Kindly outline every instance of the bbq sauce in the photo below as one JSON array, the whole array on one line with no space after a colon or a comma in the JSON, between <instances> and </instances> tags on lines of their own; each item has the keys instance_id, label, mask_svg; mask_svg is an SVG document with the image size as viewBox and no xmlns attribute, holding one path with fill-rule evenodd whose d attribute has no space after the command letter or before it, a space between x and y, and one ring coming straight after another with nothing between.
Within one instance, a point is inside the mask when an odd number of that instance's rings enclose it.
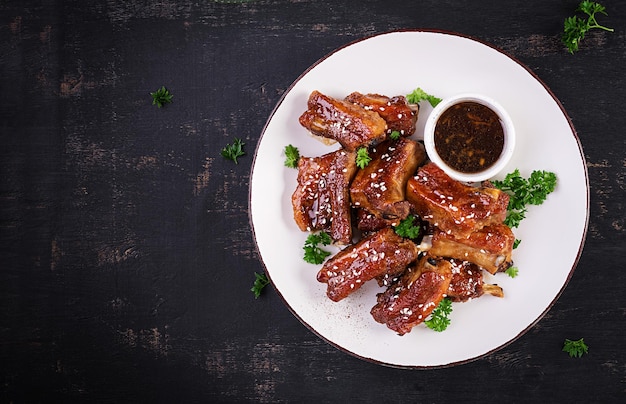
<instances>
[{"instance_id":1,"label":"bbq sauce","mask_svg":"<svg viewBox=\"0 0 626 404\"><path fill-rule=\"evenodd\" d=\"M456 170L465 173L474 173L482 171L493 165L497 160L502 152L504 145L504 131L503 126L497 114L487 106L474 102L469 101L459 103L450 107L442 113L435 126L434 139L435 149L445 163Z\"/></svg>"}]
</instances>

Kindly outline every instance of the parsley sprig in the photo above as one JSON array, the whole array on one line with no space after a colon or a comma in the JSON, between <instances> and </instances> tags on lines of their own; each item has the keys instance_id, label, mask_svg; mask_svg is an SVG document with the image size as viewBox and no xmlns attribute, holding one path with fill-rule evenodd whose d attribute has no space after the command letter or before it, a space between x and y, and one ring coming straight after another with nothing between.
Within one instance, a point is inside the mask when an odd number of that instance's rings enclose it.
<instances>
[{"instance_id":1,"label":"parsley sprig","mask_svg":"<svg viewBox=\"0 0 626 404\"><path fill-rule=\"evenodd\" d=\"M297 168L298 163L300 156L298 148L290 144L286 146L285 147L284 152L285 156L285 160L284 164L286 167L293 168Z\"/></svg>"},{"instance_id":2,"label":"parsley sprig","mask_svg":"<svg viewBox=\"0 0 626 404\"><path fill-rule=\"evenodd\" d=\"M444 331L448 327L450 323L449 315L451 314L452 310L452 301L447 298L443 298L436 307L431 314L430 318L425 321L424 322L427 327L435 331L440 332Z\"/></svg>"},{"instance_id":3,"label":"parsley sprig","mask_svg":"<svg viewBox=\"0 0 626 404\"><path fill-rule=\"evenodd\" d=\"M255 280L253 286L250 290L254 293L256 299L257 298L259 297L263 288L269 284L269 280L266 275L267 274L263 273L259 274L255 272Z\"/></svg>"},{"instance_id":4,"label":"parsley sprig","mask_svg":"<svg viewBox=\"0 0 626 404\"><path fill-rule=\"evenodd\" d=\"M410 104L419 104L420 101L428 101L433 108L442 101L442 99L434 96L425 92L425 91L418 87L412 92L406 96L407 100Z\"/></svg>"},{"instance_id":5,"label":"parsley sprig","mask_svg":"<svg viewBox=\"0 0 626 404\"><path fill-rule=\"evenodd\" d=\"M367 147L361 147L357 150L356 161L356 165L360 168L362 169L366 167L372 159L369 155L369 152Z\"/></svg>"},{"instance_id":6,"label":"parsley sprig","mask_svg":"<svg viewBox=\"0 0 626 404\"><path fill-rule=\"evenodd\" d=\"M586 0L581 2L576 10L586 14L586 19L575 15L566 18L564 22L564 31L562 37L562 41L569 51L571 53L578 51L580 42L584 39L586 33L592 29L601 29L606 31L613 32L613 29L599 24L596 19L596 14L602 14L607 15L605 7L598 3Z\"/></svg>"},{"instance_id":7,"label":"parsley sprig","mask_svg":"<svg viewBox=\"0 0 626 404\"><path fill-rule=\"evenodd\" d=\"M245 155L245 151L243 149L244 143L239 138L235 138L233 144L228 144L222 149L221 154L222 156L235 162L235 164L238 164L237 158Z\"/></svg>"},{"instance_id":8,"label":"parsley sprig","mask_svg":"<svg viewBox=\"0 0 626 404\"><path fill-rule=\"evenodd\" d=\"M415 215L409 215L404 219L400 221L398 225L394 227L394 230L399 236L411 239L415 239L419 236L420 232L420 227L419 223L416 225L414 224L416 219Z\"/></svg>"},{"instance_id":9,"label":"parsley sprig","mask_svg":"<svg viewBox=\"0 0 626 404\"><path fill-rule=\"evenodd\" d=\"M513 266L511 266L505 270L505 272L509 277L513 278L517 277L519 271L517 267Z\"/></svg>"},{"instance_id":10,"label":"parsley sprig","mask_svg":"<svg viewBox=\"0 0 626 404\"><path fill-rule=\"evenodd\" d=\"M552 172L535 170L528 179L522 177L518 169L506 175L505 179L501 181L495 180L492 181L493 185L503 191L507 192L510 196L505 223L511 228L518 227L520 223L525 217L527 210L526 205L541 205L546 199L548 194L554 191L557 181L556 174Z\"/></svg>"},{"instance_id":11,"label":"parsley sprig","mask_svg":"<svg viewBox=\"0 0 626 404\"><path fill-rule=\"evenodd\" d=\"M562 351L566 352L572 357L580 357L584 354L588 353L588 347L585 343L583 338L576 340L565 339Z\"/></svg>"},{"instance_id":12,"label":"parsley sprig","mask_svg":"<svg viewBox=\"0 0 626 404\"><path fill-rule=\"evenodd\" d=\"M173 95L163 86L155 92L151 92L150 95L151 95L153 100L152 105L157 105L158 109L162 107L166 104L172 102Z\"/></svg>"},{"instance_id":13,"label":"parsley sprig","mask_svg":"<svg viewBox=\"0 0 626 404\"><path fill-rule=\"evenodd\" d=\"M303 247L304 253L303 259L307 262L313 264L321 264L331 253L319 247L319 245L328 245L332 243L331 237L325 232L318 233L313 233L308 236Z\"/></svg>"}]
</instances>

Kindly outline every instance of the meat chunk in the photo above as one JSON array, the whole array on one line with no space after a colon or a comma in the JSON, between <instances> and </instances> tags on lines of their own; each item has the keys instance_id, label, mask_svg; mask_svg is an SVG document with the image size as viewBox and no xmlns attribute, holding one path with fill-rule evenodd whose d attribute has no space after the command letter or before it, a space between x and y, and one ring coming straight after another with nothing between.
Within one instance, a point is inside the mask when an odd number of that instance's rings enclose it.
<instances>
[{"instance_id":1,"label":"meat chunk","mask_svg":"<svg viewBox=\"0 0 626 404\"><path fill-rule=\"evenodd\" d=\"M300 124L316 135L338 141L347 151L354 151L361 146L368 146L384 140L387 125L384 119L376 112L370 111L352 103L327 96L317 91L313 91L310 95L308 101L308 108L299 118Z\"/></svg>"},{"instance_id":2,"label":"meat chunk","mask_svg":"<svg viewBox=\"0 0 626 404\"><path fill-rule=\"evenodd\" d=\"M484 294L489 294L498 297L503 297L504 295L501 287L490 284L485 284L483 280L483 272L477 265L466 261L458 260L450 260L452 267L452 276L450 284L446 293L447 297L454 302L464 302L474 298L480 297Z\"/></svg>"},{"instance_id":3,"label":"meat chunk","mask_svg":"<svg viewBox=\"0 0 626 404\"><path fill-rule=\"evenodd\" d=\"M411 205L405 198L407 180L413 176L419 164L423 163L426 158L425 150L422 144L406 138L400 138L396 140L388 140L374 147L370 155L372 159L368 165L362 169L358 170L350 188L351 201L354 206L364 209L379 218L400 220L406 218L410 211Z\"/></svg>"},{"instance_id":4,"label":"meat chunk","mask_svg":"<svg viewBox=\"0 0 626 404\"><path fill-rule=\"evenodd\" d=\"M327 231L333 240L341 244L349 244L352 240L352 229L349 193L349 185L356 171L355 153L340 149L318 157L303 157L299 159L298 168L297 186L292 196L293 213L295 221L302 231L313 231L320 230Z\"/></svg>"},{"instance_id":5,"label":"meat chunk","mask_svg":"<svg viewBox=\"0 0 626 404\"><path fill-rule=\"evenodd\" d=\"M492 274L506 270L513 264L512 257L512 253L515 236L509 227L504 224L497 224L488 226L473 232L466 238L457 238L454 233L449 233L442 231L435 231L432 240L432 247L429 252L432 255L444 257L460 259L474 263Z\"/></svg>"},{"instance_id":6,"label":"meat chunk","mask_svg":"<svg viewBox=\"0 0 626 404\"><path fill-rule=\"evenodd\" d=\"M411 331L413 327L423 322L431 313L443 298L449 287L452 277L451 264L448 260L432 258L427 254L418 260L417 266L407 270L396 282L391 284L386 291L377 295L377 304L372 308L371 313L375 321L384 324L390 329L402 335Z\"/></svg>"},{"instance_id":7,"label":"meat chunk","mask_svg":"<svg viewBox=\"0 0 626 404\"><path fill-rule=\"evenodd\" d=\"M416 259L418 254L417 246L411 241L398 236L391 228L385 228L361 240L356 244L348 246L326 262L317 274L317 280L322 283L327 283L327 296L334 301L339 301L360 288L365 282L388 274L395 275L404 271L410 263Z\"/></svg>"},{"instance_id":8,"label":"meat chunk","mask_svg":"<svg viewBox=\"0 0 626 404\"><path fill-rule=\"evenodd\" d=\"M415 210L423 219L428 221L434 226L445 232L454 233L457 238L464 238L469 236L473 231L478 230L485 226L502 223L506 217L509 195L493 187L475 187L464 184L451 178L433 163L429 163L419 168L417 175L408 180L406 197L412 204Z\"/></svg>"},{"instance_id":9,"label":"meat chunk","mask_svg":"<svg viewBox=\"0 0 626 404\"><path fill-rule=\"evenodd\" d=\"M400 219L385 219L381 217L378 217L364 209L355 209L356 216L355 214L356 225L358 229L362 232L367 233L373 232L389 226L395 226L399 223Z\"/></svg>"},{"instance_id":10,"label":"meat chunk","mask_svg":"<svg viewBox=\"0 0 626 404\"><path fill-rule=\"evenodd\" d=\"M419 108L412 109L404 96L399 96L389 97L384 95L374 94L362 94L358 92L354 92L346 97L346 101L360 106L368 110L377 112L387 123L387 134L397 130L401 136L411 136L415 131Z\"/></svg>"}]
</instances>

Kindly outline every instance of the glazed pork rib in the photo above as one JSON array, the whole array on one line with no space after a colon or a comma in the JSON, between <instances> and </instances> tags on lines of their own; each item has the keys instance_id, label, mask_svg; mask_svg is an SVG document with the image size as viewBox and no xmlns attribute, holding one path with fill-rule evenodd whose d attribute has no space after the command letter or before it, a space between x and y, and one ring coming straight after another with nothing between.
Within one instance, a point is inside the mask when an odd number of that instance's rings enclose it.
<instances>
[{"instance_id":1,"label":"glazed pork rib","mask_svg":"<svg viewBox=\"0 0 626 404\"><path fill-rule=\"evenodd\" d=\"M295 221L302 231L315 231L320 230L327 231L333 240L341 244L349 244L352 240L352 226L349 193L349 185L356 171L355 153L340 149L318 157L303 157L299 159L298 168L297 186L292 196L293 213Z\"/></svg>"},{"instance_id":2,"label":"glazed pork rib","mask_svg":"<svg viewBox=\"0 0 626 404\"><path fill-rule=\"evenodd\" d=\"M504 297L502 288L497 285L484 283L482 270L475 264L466 261L458 260L450 260L451 264L452 277L446 295L450 299L454 302L464 302L481 296L484 294L492 295L498 297Z\"/></svg>"},{"instance_id":3,"label":"glazed pork rib","mask_svg":"<svg viewBox=\"0 0 626 404\"><path fill-rule=\"evenodd\" d=\"M412 204L415 210L422 218L441 230L450 234L454 233L457 238L466 238L474 231L489 225L502 223L506 217L509 196L504 192L492 187L474 187L466 185L451 178L432 162L420 167L415 176L408 180L406 197Z\"/></svg>"},{"instance_id":4,"label":"glazed pork rib","mask_svg":"<svg viewBox=\"0 0 626 404\"><path fill-rule=\"evenodd\" d=\"M419 110L417 104L415 109L412 109L404 96L399 96L389 97L384 95L374 94L362 94L358 92L354 92L347 96L345 100L349 102L360 106L367 110L374 111L378 113L387 123L387 134L397 130L401 136L411 136L415 131Z\"/></svg>"},{"instance_id":5,"label":"glazed pork rib","mask_svg":"<svg viewBox=\"0 0 626 404\"><path fill-rule=\"evenodd\" d=\"M324 264L317 275L317 280L322 283L327 283L327 296L335 302L343 299L358 289L367 281L387 275L393 276L399 274L405 270L410 263L417 259L418 253L417 246L411 241L397 235L392 228L388 227L377 232L342 250Z\"/></svg>"},{"instance_id":6,"label":"glazed pork rib","mask_svg":"<svg viewBox=\"0 0 626 404\"><path fill-rule=\"evenodd\" d=\"M350 195L353 206L364 209L379 218L400 220L406 218L410 211L410 204L405 198L407 180L415 173L419 164L423 163L426 158L424 147L418 142L405 138L400 138L396 140L387 140L374 147L370 154L371 160L369 164L362 169L358 170L350 187Z\"/></svg>"},{"instance_id":7,"label":"glazed pork rib","mask_svg":"<svg viewBox=\"0 0 626 404\"><path fill-rule=\"evenodd\" d=\"M449 287L452 277L452 264L447 260L431 257L427 254L418 260L417 265L406 270L404 274L384 292L377 295L377 304L370 310L375 321L383 324L400 335L410 332L413 327L421 323L428 317L443 298Z\"/></svg>"},{"instance_id":8,"label":"glazed pork rib","mask_svg":"<svg viewBox=\"0 0 626 404\"><path fill-rule=\"evenodd\" d=\"M432 255L458 259L468 261L476 264L490 273L493 274L504 271L510 267L513 263L512 258L512 253L515 236L509 227L503 224L495 224L484 227L469 234L468 238L457 238L454 233L449 233L439 230L435 230L432 239L432 246L429 252Z\"/></svg>"},{"instance_id":9,"label":"glazed pork rib","mask_svg":"<svg viewBox=\"0 0 626 404\"><path fill-rule=\"evenodd\" d=\"M338 141L347 151L353 151L362 146L368 146L382 141L386 136L387 125L384 119L376 112L371 111L349 102L327 96L317 91L313 91L310 95L308 101L308 108L299 118L300 124L315 135Z\"/></svg>"}]
</instances>

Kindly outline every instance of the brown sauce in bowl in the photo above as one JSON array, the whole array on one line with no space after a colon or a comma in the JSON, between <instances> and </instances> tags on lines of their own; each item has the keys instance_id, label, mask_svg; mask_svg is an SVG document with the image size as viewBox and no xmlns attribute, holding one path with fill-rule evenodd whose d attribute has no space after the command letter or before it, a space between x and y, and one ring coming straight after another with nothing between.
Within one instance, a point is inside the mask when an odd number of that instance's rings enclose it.
<instances>
[{"instance_id":1,"label":"brown sauce in bowl","mask_svg":"<svg viewBox=\"0 0 626 404\"><path fill-rule=\"evenodd\" d=\"M504 145L504 131L503 126L497 114L488 107L476 102L468 101L453 105L443 112L436 123L434 135L434 142L435 148L442 160L452 168L463 173L474 173L482 171L493 165L498 159L502 152Z\"/></svg>"}]
</instances>

